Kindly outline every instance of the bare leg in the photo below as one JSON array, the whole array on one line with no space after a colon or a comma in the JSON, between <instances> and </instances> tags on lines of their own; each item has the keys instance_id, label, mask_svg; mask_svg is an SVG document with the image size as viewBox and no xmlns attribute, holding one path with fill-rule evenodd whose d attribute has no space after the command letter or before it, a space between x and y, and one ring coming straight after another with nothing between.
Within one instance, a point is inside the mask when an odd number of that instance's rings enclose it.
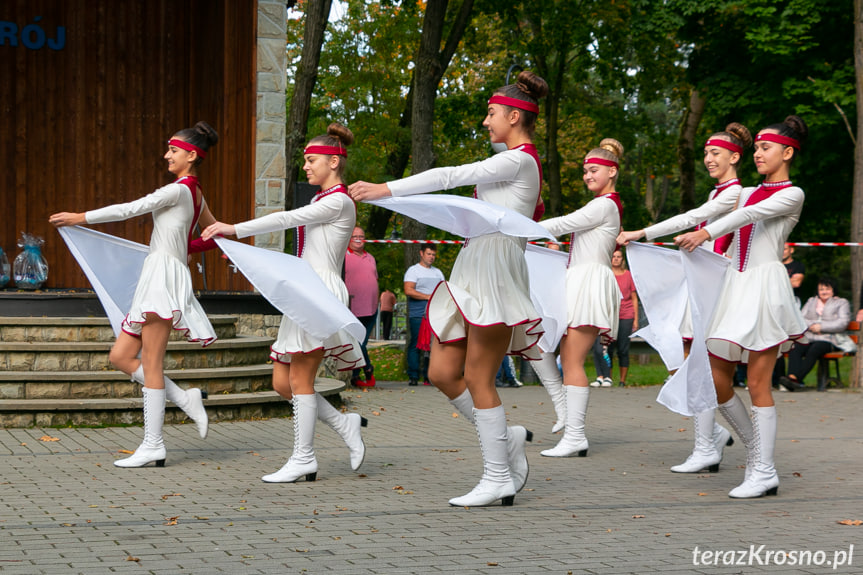
<instances>
[{"instance_id":1,"label":"bare leg","mask_svg":"<svg viewBox=\"0 0 863 575\"><path fill-rule=\"evenodd\" d=\"M428 370L429 381L434 385L451 400L455 399L464 393L467 388L464 378L464 368L466 360L467 346L467 339L449 343L441 343L435 336L432 341L432 346Z\"/></svg>"},{"instance_id":2,"label":"bare leg","mask_svg":"<svg viewBox=\"0 0 863 575\"><path fill-rule=\"evenodd\" d=\"M750 352L749 357L749 362L747 368L747 379L752 405L759 407L770 407L774 406L772 394L772 374L777 358L778 350L776 346L767 350L758 352Z\"/></svg>"},{"instance_id":3,"label":"bare leg","mask_svg":"<svg viewBox=\"0 0 863 575\"><path fill-rule=\"evenodd\" d=\"M291 364L282 363L274 361L273 364L273 370L272 381L273 389L283 398L289 401L292 399L293 395L291 391L291 386L290 382L291 374Z\"/></svg>"},{"instance_id":4,"label":"bare leg","mask_svg":"<svg viewBox=\"0 0 863 575\"><path fill-rule=\"evenodd\" d=\"M569 329L561 342L561 359L564 375L564 385L583 387L588 387L588 378L584 368L585 361L599 332L599 328L589 327L580 327L573 329Z\"/></svg>"},{"instance_id":5,"label":"bare leg","mask_svg":"<svg viewBox=\"0 0 863 575\"><path fill-rule=\"evenodd\" d=\"M118 336L109 354L109 360L114 367L123 372L129 375L133 374L141 363L138 357L142 347L142 338L135 337L125 332L121 332Z\"/></svg>"}]
</instances>

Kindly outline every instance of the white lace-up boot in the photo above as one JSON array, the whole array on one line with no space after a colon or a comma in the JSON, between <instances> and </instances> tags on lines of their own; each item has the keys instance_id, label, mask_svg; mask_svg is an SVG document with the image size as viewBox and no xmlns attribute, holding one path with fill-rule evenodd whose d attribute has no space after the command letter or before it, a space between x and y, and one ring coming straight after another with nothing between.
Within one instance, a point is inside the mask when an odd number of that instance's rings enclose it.
<instances>
[{"instance_id":1,"label":"white lace-up boot","mask_svg":"<svg viewBox=\"0 0 863 575\"><path fill-rule=\"evenodd\" d=\"M776 406L766 407L751 406L753 435L751 448L747 451L747 472L743 483L729 492L729 496L733 498L755 498L767 495L774 495L778 494L779 479L774 464L774 456L777 427Z\"/></svg>"},{"instance_id":2,"label":"white lace-up boot","mask_svg":"<svg viewBox=\"0 0 863 575\"><path fill-rule=\"evenodd\" d=\"M361 433L361 428L366 427L368 423L367 419L355 413L344 414L337 409L319 393L315 393L317 405L317 415L320 420L332 428L343 440L349 449L351 468L356 471L363 463L366 450Z\"/></svg>"},{"instance_id":3,"label":"white lace-up boot","mask_svg":"<svg viewBox=\"0 0 863 575\"><path fill-rule=\"evenodd\" d=\"M740 398L735 393L730 400L718 406L719 411L730 425L740 439L747 451L747 464L744 477L748 477L751 470L749 462L751 454L754 434L752 420L746 407Z\"/></svg>"},{"instance_id":4,"label":"white lace-up boot","mask_svg":"<svg viewBox=\"0 0 863 575\"><path fill-rule=\"evenodd\" d=\"M585 422L590 388L566 385L565 390L567 403L566 412L566 424L564 430L564 435L555 447L542 451L541 455L549 457L567 457L576 456L583 457L587 455L589 445L585 435Z\"/></svg>"},{"instance_id":5,"label":"white lace-up boot","mask_svg":"<svg viewBox=\"0 0 863 575\"><path fill-rule=\"evenodd\" d=\"M130 457L113 462L115 466L124 468L141 467L155 461L157 467L164 467L166 458L166 450L163 440L162 433L165 411L165 399L166 395L164 389L153 389L144 387L143 392L144 438L142 443Z\"/></svg>"},{"instance_id":6,"label":"white lace-up boot","mask_svg":"<svg viewBox=\"0 0 863 575\"><path fill-rule=\"evenodd\" d=\"M531 362L532 367L539 377L542 383L549 395L554 407L557 418L556 422L552 428L552 433L556 433L564 429L566 417L566 397L563 387L563 379L557 366L554 354L542 352L540 361Z\"/></svg>"},{"instance_id":7,"label":"white lace-up boot","mask_svg":"<svg viewBox=\"0 0 863 575\"><path fill-rule=\"evenodd\" d=\"M722 459L722 455L726 442L730 440L730 431L715 423L715 409L710 409L693 416L695 441L695 447L684 463L671 467L670 471L678 473L697 473L705 469L712 473L717 472Z\"/></svg>"},{"instance_id":8,"label":"white lace-up boot","mask_svg":"<svg viewBox=\"0 0 863 575\"><path fill-rule=\"evenodd\" d=\"M181 388L167 376L163 377L165 388L166 398L173 403L185 413L195 423L200 436L203 440L207 437L208 431L208 416L203 404L203 400L207 397L207 393L197 388L186 390ZM132 380L144 386L144 374L142 365L140 365L131 375Z\"/></svg>"},{"instance_id":9,"label":"white lace-up boot","mask_svg":"<svg viewBox=\"0 0 863 575\"><path fill-rule=\"evenodd\" d=\"M449 500L449 504L455 506L487 506L499 501L505 506L513 505L516 490L510 474L508 458L506 417L503 405L489 409L474 409L474 419L483 459L483 473L480 481L474 489L466 495Z\"/></svg>"},{"instance_id":10,"label":"white lace-up boot","mask_svg":"<svg viewBox=\"0 0 863 575\"><path fill-rule=\"evenodd\" d=\"M529 463L525 452L526 442L531 442L533 438L533 433L522 426L515 425L507 428L507 447L511 477L518 493L524 488L529 474ZM448 401L470 422L475 425L474 414L474 406L470 392L466 389L462 394Z\"/></svg>"},{"instance_id":11,"label":"white lace-up boot","mask_svg":"<svg viewBox=\"0 0 863 575\"><path fill-rule=\"evenodd\" d=\"M304 394L302 395L294 395L292 400L293 404L294 442L292 455L283 467L274 473L262 477L263 482L274 483L292 483L305 476L306 481L315 481L318 468L313 446L316 420L317 416L317 401L314 394Z\"/></svg>"}]
</instances>

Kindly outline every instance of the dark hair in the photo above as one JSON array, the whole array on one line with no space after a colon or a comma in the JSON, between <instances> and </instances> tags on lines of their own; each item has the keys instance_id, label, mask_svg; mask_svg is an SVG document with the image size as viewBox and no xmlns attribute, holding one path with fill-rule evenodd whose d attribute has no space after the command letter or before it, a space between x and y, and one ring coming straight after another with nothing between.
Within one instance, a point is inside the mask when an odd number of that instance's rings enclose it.
<instances>
[{"instance_id":1,"label":"dark hair","mask_svg":"<svg viewBox=\"0 0 863 575\"><path fill-rule=\"evenodd\" d=\"M547 94L549 89L545 80L531 71L521 71L518 76L515 84L511 84L498 88L494 93L515 99L537 104L539 99L544 98ZM535 130L535 126L538 114L527 110L519 109L522 120L522 127L532 136ZM515 109L510 106L503 105L509 110Z\"/></svg>"},{"instance_id":2,"label":"dark hair","mask_svg":"<svg viewBox=\"0 0 863 575\"><path fill-rule=\"evenodd\" d=\"M836 282L832 277L824 275L824 276L819 277L818 282L818 286L822 285L830 287L834 292L834 296L836 293Z\"/></svg>"},{"instance_id":3,"label":"dark hair","mask_svg":"<svg viewBox=\"0 0 863 575\"><path fill-rule=\"evenodd\" d=\"M429 243L425 243L420 245L420 252L424 252L428 249L430 249L436 252L437 248L435 244Z\"/></svg>"},{"instance_id":4,"label":"dark hair","mask_svg":"<svg viewBox=\"0 0 863 575\"><path fill-rule=\"evenodd\" d=\"M743 125L736 122L732 122L726 126L725 130L713 134L709 139L718 138L726 139L732 143L739 146L745 150L752 145L753 139L749 130ZM733 164L737 168L742 158L742 153L737 163Z\"/></svg>"},{"instance_id":5,"label":"dark hair","mask_svg":"<svg viewBox=\"0 0 863 575\"><path fill-rule=\"evenodd\" d=\"M350 129L343 125L333 122L327 128L327 133L324 135L320 135L313 138L307 143L310 145L314 144L342 148L346 148L354 142L354 136ZM337 176L341 178L346 166L346 156L338 156L339 163L336 169Z\"/></svg>"},{"instance_id":6,"label":"dark hair","mask_svg":"<svg viewBox=\"0 0 863 575\"><path fill-rule=\"evenodd\" d=\"M761 130L775 130L779 135L789 137L798 141L801 149L808 135L808 127L804 121L799 116L793 115L788 115L782 123L771 124ZM794 150L791 162L795 159L799 150Z\"/></svg>"},{"instance_id":7,"label":"dark hair","mask_svg":"<svg viewBox=\"0 0 863 575\"><path fill-rule=\"evenodd\" d=\"M193 127L180 130L174 136L207 152L213 146L218 142L219 138L218 134L214 128L204 121L199 121ZM199 156L193 164L196 167L205 159Z\"/></svg>"}]
</instances>

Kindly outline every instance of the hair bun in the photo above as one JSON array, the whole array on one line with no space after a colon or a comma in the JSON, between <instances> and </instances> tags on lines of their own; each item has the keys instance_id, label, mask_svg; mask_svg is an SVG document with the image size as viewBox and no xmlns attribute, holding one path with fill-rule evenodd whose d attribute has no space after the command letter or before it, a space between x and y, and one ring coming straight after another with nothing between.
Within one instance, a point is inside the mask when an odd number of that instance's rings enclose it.
<instances>
[{"instance_id":1,"label":"hair bun","mask_svg":"<svg viewBox=\"0 0 863 575\"><path fill-rule=\"evenodd\" d=\"M802 144L808 138L808 127L804 121L798 115L789 115L784 121L783 123L790 127L796 135L796 139Z\"/></svg>"},{"instance_id":2,"label":"hair bun","mask_svg":"<svg viewBox=\"0 0 863 575\"><path fill-rule=\"evenodd\" d=\"M354 142L354 136L350 129L340 123L334 122L327 127L327 135L328 135L340 141L345 148Z\"/></svg>"},{"instance_id":3,"label":"hair bun","mask_svg":"<svg viewBox=\"0 0 863 575\"><path fill-rule=\"evenodd\" d=\"M731 135L742 143L744 148L749 148L753 142L752 136L747 127L740 123L732 122L727 125L725 129L726 132Z\"/></svg>"},{"instance_id":4,"label":"hair bun","mask_svg":"<svg viewBox=\"0 0 863 575\"><path fill-rule=\"evenodd\" d=\"M618 140L611 138L605 138L600 142L599 147L610 152L616 156L617 158L621 158L623 156L624 148L622 144Z\"/></svg>"},{"instance_id":5,"label":"hair bun","mask_svg":"<svg viewBox=\"0 0 863 575\"><path fill-rule=\"evenodd\" d=\"M533 72L524 70L519 73L515 84L518 89L534 99L538 100L546 96L549 90L548 86L545 80Z\"/></svg>"},{"instance_id":6,"label":"hair bun","mask_svg":"<svg viewBox=\"0 0 863 575\"><path fill-rule=\"evenodd\" d=\"M218 134L214 128L204 121L199 121L194 125L193 130L203 136L207 142L207 148L211 147L217 143L219 139Z\"/></svg>"}]
</instances>

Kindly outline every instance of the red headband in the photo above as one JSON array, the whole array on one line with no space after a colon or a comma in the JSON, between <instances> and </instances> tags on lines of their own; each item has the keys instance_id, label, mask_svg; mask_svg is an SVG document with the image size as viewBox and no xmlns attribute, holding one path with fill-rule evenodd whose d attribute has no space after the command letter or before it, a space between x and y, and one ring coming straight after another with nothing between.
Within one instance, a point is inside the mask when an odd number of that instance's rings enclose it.
<instances>
[{"instance_id":1,"label":"red headband","mask_svg":"<svg viewBox=\"0 0 863 575\"><path fill-rule=\"evenodd\" d=\"M772 133L760 133L756 136L755 141L768 141L777 143L788 146L800 151L800 142L796 139Z\"/></svg>"},{"instance_id":2,"label":"red headband","mask_svg":"<svg viewBox=\"0 0 863 575\"><path fill-rule=\"evenodd\" d=\"M188 142L174 138L168 141L168 145L173 146L191 152L195 152L202 158L206 158L206 152L202 149Z\"/></svg>"},{"instance_id":3,"label":"red headband","mask_svg":"<svg viewBox=\"0 0 863 575\"><path fill-rule=\"evenodd\" d=\"M508 106L528 111L535 113L539 113L539 107L537 104L527 101L509 97L501 95L495 94L488 101L489 104L499 104Z\"/></svg>"},{"instance_id":4,"label":"red headband","mask_svg":"<svg viewBox=\"0 0 863 575\"><path fill-rule=\"evenodd\" d=\"M619 165L617 162L599 157L591 157L587 158L583 161L583 165L591 164L596 164L610 167L614 167L619 169Z\"/></svg>"},{"instance_id":5,"label":"red headband","mask_svg":"<svg viewBox=\"0 0 863 575\"><path fill-rule=\"evenodd\" d=\"M705 143L704 147L713 146L719 147L738 153L743 153L743 148L731 142L725 140L717 139L710 139Z\"/></svg>"},{"instance_id":6,"label":"red headband","mask_svg":"<svg viewBox=\"0 0 863 575\"><path fill-rule=\"evenodd\" d=\"M346 158L347 156L347 152L346 148L333 146L315 145L310 145L304 149L304 154L340 155Z\"/></svg>"}]
</instances>

